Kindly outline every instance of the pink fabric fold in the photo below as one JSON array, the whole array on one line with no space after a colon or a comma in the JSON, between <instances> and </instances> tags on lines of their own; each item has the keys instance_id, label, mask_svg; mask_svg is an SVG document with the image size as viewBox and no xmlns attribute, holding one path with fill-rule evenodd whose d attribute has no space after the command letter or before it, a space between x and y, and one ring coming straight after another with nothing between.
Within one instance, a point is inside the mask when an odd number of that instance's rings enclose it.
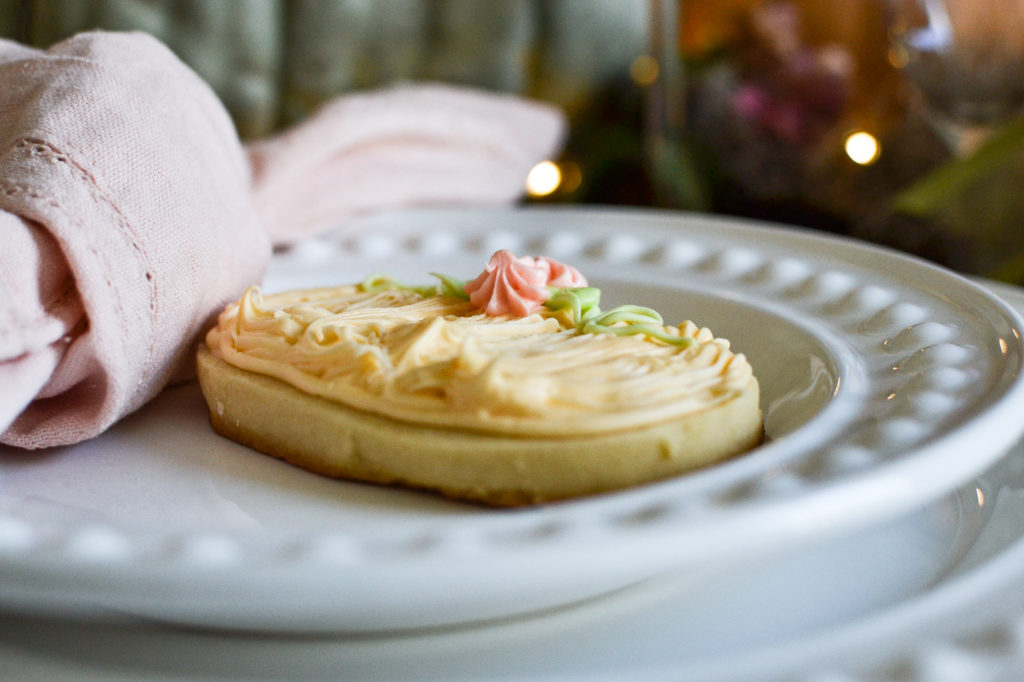
<instances>
[{"instance_id":1,"label":"pink fabric fold","mask_svg":"<svg viewBox=\"0 0 1024 682\"><path fill-rule=\"evenodd\" d=\"M43 52L0 39L0 343L0 442L29 449L67 444L93 437L150 399L169 382L190 372L197 339L223 305L261 277L273 243L288 244L336 225L357 213L419 203L507 203L520 196L527 169L558 151L564 129L563 115L551 108L512 98L438 86L408 87L341 98L298 127L247 148L240 143L226 111L208 86L161 44L145 34L84 33Z\"/></svg>"},{"instance_id":2,"label":"pink fabric fold","mask_svg":"<svg viewBox=\"0 0 1024 682\"><path fill-rule=\"evenodd\" d=\"M499 205L522 197L526 175L535 164L557 153L565 131L564 117L555 107L514 97L429 83L350 95L326 104L306 122L275 137L248 145L254 173L254 196L275 244L289 244L325 229L340 218L387 208L441 204Z\"/></svg>"},{"instance_id":3,"label":"pink fabric fold","mask_svg":"<svg viewBox=\"0 0 1024 682\"><path fill-rule=\"evenodd\" d=\"M190 361L191 343L215 308L225 303L241 286L260 277L269 253L269 243L249 193L250 170L229 118L211 89L157 41L142 34L93 34L78 36L43 52L7 42L0 43L0 213L5 247L0 256L5 341L0 356L0 372L19 381L0 403L3 442L27 448L73 443L93 436L149 399Z\"/></svg>"}]
</instances>

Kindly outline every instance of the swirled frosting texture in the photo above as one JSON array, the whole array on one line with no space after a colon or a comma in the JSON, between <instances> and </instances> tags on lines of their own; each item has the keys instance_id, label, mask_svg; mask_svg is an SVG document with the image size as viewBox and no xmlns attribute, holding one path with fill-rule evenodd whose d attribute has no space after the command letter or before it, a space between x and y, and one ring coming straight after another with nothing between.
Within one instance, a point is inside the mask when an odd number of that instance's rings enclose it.
<instances>
[{"instance_id":1,"label":"swirled frosting texture","mask_svg":"<svg viewBox=\"0 0 1024 682\"><path fill-rule=\"evenodd\" d=\"M205 340L214 354L235 367L281 379L301 390L364 411L414 423L514 435L572 436L630 429L703 411L737 396L750 383L753 371L743 355L731 352L728 342L689 322L664 328L667 333L691 336L696 342L685 349L645 337L579 333L566 313L543 308L523 317L486 315L468 301L401 290L368 293L354 286L267 295L251 287L238 302L227 307Z\"/></svg>"}]
</instances>

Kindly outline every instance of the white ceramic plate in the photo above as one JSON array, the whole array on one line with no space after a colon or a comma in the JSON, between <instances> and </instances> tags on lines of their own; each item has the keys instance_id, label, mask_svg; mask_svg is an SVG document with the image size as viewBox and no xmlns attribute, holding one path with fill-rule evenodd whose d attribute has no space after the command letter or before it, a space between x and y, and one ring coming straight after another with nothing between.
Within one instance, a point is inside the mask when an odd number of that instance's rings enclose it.
<instances>
[{"instance_id":1,"label":"white ceramic plate","mask_svg":"<svg viewBox=\"0 0 1024 682\"><path fill-rule=\"evenodd\" d=\"M818 672L824 651L817 649L818 665L799 668L790 651L808 637L835 630L939 582L980 535L985 518L972 488L943 496L923 510L862 532L811 545L726 571L696 586L684 575L666 576L573 608L558 610L536 618L508 619L482 627L442 629L377 636L272 637L160 627L134 622L105 622L0 616L0 666L11 679L65 680L234 679L315 680L661 680L771 680L776 672ZM769 652L790 665L771 664Z\"/></svg>"},{"instance_id":2,"label":"white ceramic plate","mask_svg":"<svg viewBox=\"0 0 1024 682\"><path fill-rule=\"evenodd\" d=\"M696 587L683 571L572 608L557 610L535 618L504 619L485 627L445 628L375 637L356 636L276 637L164 627L127 620L120 622L0 615L0 667L10 679L52 681L210 679L474 680L642 680L763 681L929 682L1017 680L1024 674L1024 449L1023 443L980 476L909 515L735 566Z\"/></svg>"},{"instance_id":3,"label":"white ceramic plate","mask_svg":"<svg viewBox=\"0 0 1024 682\"><path fill-rule=\"evenodd\" d=\"M1020 518L1024 510L1024 474L1017 449L1015 468L1005 460L969 484L904 517L731 568L696 587L684 573L674 573L578 606L530 618L507 619L484 626L365 636L274 637L162 627L153 624L0 616L0 665L10 679L90 681L210 679L471 681L548 680L554 681L697 680L704 682L797 681L931 682L1017 680L1024 660L1024 602L1024 543Z\"/></svg>"},{"instance_id":4,"label":"white ceramic plate","mask_svg":"<svg viewBox=\"0 0 1024 682\"><path fill-rule=\"evenodd\" d=\"M209 431L201 398L193 385L172 389L97 440L48 453L0 452L0 604L27 610L96 613L98 609L174 622L240 629L378 631L476 621L545 609L593 597L678 568L696 585L742 558L847 531L896 515L944 494L990 464L1024 431L1021 319L986 291L945 271L886 251L797 231L680 214L565 210L470 210L397 213L371 218L276 257L264 285L267 290L353 281L382 270L410 282L428 282L431 270L472 277L497 247L573 262L604 292L604 307L630 302L656 307L670 322L690 318L729 338L750 358L761 381L769 443L750 455L680 479L587 500L513 512L467 507L415 493L324 480L219 438Z\"/></svg>"}]
</instances>

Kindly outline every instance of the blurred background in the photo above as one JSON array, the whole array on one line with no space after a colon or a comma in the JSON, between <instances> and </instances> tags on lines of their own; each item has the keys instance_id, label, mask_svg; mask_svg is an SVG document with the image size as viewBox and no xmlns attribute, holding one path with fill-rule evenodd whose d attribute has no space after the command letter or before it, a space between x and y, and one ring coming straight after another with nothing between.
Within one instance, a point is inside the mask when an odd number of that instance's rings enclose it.
<instances>
[{"instance_id":1,"label":"blurred background","mask_svg":"<svg viewBox=\"0 0 1024 682\"><path fill-rule=\"evenodd\" d=\"M565 154L535 175L530 201L647 206L735 215L799 225L885 244L968 273L1024 284L1024 2L1018 0L473 0L0 0L0 36L44 47L85 29L142 30L162 40L210 83L230 111L243 140L264 136L299 119L336 94L410 81L442 81L545 100L561 106L570 116L571 130Z\"/></svg>"}]
</instances>

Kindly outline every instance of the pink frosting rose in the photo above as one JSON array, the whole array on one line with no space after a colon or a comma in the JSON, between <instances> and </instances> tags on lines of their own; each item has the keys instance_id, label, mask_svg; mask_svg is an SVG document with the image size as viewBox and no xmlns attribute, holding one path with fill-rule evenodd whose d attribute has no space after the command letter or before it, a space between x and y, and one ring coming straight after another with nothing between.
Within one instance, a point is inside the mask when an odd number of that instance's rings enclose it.
<instances>
[{"instance_id":1,"label":"pink frosting rose","mask_svg":"<svg viewBox=\"0 0 1024 682\"><path fill-rule=\"evenodd\" d=\"M587 280L576 268L554 260L543 257L533 259L536 267L544 269L547 273L547 286L562 288L575 288L587 286Z\"/></svg>"},{"instance_id":2,"label":"pink frosting rose","mask_svg":"<svg viewBox=\"0 0 1024 682\"><path fill-rule=\"evenodd\" d=\"M500 250L492 256L485 269L478 277L464 286L472 304L493 316L513 314L522 318L531 314L541 307L550 295L548 286L563 288L587 286L587 281L579 271L572 267L548 258L516 257L510 250Z\"/></svg>"}]
</instances>

